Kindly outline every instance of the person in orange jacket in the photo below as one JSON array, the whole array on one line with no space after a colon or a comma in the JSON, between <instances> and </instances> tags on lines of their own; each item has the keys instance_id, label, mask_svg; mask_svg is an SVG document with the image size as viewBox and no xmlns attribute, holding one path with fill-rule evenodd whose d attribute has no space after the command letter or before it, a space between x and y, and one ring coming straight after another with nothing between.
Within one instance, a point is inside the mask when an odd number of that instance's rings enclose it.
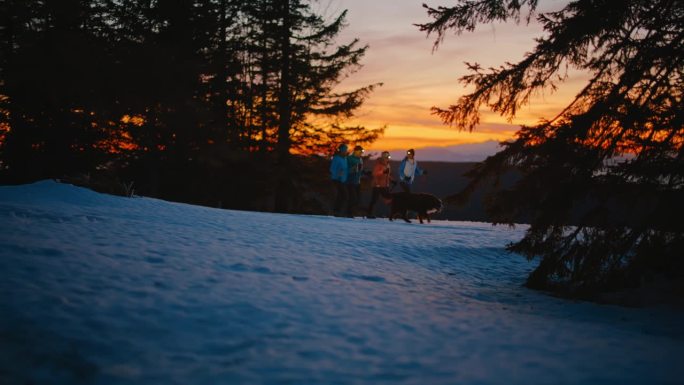
<instances>
[{"instance_id":1,"label":"person in orange jacket","mask_svg":"<svg viewBox=\"0 0 684 385\"><path fill-rule=\"evenodd\" d=\"M388 194L390 190L391 174L390 165L390 152L384 151L376 161L373 168L372 175L372 184L373 188L370 203L367 212L367 218L374 219L373 210L379 196Z\"/></svg>"}]
</instances>

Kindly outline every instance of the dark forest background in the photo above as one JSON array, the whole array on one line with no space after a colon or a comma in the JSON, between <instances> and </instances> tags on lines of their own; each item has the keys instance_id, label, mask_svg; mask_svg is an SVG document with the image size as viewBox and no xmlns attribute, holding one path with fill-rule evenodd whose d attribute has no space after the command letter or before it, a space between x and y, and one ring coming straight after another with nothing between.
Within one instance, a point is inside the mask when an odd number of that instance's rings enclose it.
<instances>
[{"instance_id":1,"label":"dark forest background","mask_svg":"<svg viewBox=\"0 0 684 385\"><path fill-rule=\"evenodd\" d=\"M384 128L348 127L344 123L378 84L351 90L337 90L340 81L358 70L367 47L358 41L337 42L336 37L345 26L345 14L317 14L311 2L295 0L259 0L255 1L215 0L204 1L98 0L2 0L0 7L0 183L23 183L46 178L57 178L112 193L138 194L212 206L287 212L321 211L321 204L306 192L325 192L328 158L339 143L363 144L373 142Z\"/></svg>"}]
</instances>

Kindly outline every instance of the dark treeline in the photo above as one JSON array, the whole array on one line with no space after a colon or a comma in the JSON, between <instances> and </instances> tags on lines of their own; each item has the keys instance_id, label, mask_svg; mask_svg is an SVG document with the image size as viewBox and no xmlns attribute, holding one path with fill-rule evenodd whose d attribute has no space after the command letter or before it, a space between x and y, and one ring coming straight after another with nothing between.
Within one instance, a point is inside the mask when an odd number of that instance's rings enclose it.
<instances>
[{"instance_id":1,"label":"dark treeline","mask_svg":"<svg viewBox=\"0 0 684 385\"><path fill-rule=\"evenodd\" d=\"M367 48L357 40L339 43L335 40L345 24L345 12L331 16L314 10L316 3L299 0L186 0L168 1L138 0L3 0L0 4L2 46L0 66L0 169L3 183L20 183L46 178L86 179L91 185L106 184L111 188L133 182L137 193L207 205L251 209L287 211L316 210L314 202L302 202L303 190L316 191L325 175L326 159L315 154L328 154L338 142L371 143L383 130L343 125L377 84L340 93L336 89L342 79L357 70Z\"/></svg>"}]
</instances>

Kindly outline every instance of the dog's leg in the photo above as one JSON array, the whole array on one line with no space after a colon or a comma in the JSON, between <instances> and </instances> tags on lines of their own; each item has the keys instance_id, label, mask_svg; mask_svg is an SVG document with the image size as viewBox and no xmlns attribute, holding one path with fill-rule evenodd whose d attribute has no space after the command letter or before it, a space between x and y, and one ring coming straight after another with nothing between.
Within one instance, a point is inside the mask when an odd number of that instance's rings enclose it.
<instances>
[{"instance_id":1,"label":"dog's leg","mask_svg":"<svg viewBox=\"0 0 684 385\"><path fill-rule=\"evenodd\" d=\"M411 223L411 222L408 218L408 211L406 210L404 210L403 214L403 218L407 223Z\"/></svg>"}]
</instances>

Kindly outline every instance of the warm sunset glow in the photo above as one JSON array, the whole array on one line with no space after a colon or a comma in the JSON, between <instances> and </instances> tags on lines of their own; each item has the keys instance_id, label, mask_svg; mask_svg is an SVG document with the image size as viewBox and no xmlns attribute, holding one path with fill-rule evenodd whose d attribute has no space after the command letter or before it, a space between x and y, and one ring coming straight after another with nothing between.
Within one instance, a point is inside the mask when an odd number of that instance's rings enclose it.
<instances>
[{"instance_id":1,"label":"warm sunset glow","mask_svg":"<svg viewBox=\"0 0 684 385\"><path fill-rule=\"evenodd\" d=\"M104 140L97 144L97 147L106 151L111 154L119 154L124 152L129 151L137 150L139 147L134 141L131 135L126 131L122 130L118 130L114 137Z\"/></svg>"},{"instance_id":2,"label":"warm sunset glow","mask_svg":"<svg viewBox=\"0 0 684 385\"><path fill-rule=\"evenodd\" d=\"M9 124L7 123L0 123L0 145L2 145L5 141L6 136L10 131L11 128Z\"/></svg>"},{"instance_id":3,"label":"warm sunset glow","mask_svg":"<svg viewBox=\"0 0 684 385\"><path fill-rule=\"evenodd\" d=\"M482 111L481 125L472 132L460 132L443 124L438 117L431 114L430 108L434 106L445 108L456 102L458 98L468 92L457 80L467 73L464 62L478 62L485 68L497 67L507 62L517 62L534 47L534 38L542 35L542 27L533 21L529 24L500 23L478 27L475 32L446 39L441 47L433 53L434 37L427 38L413 24L428 21L427 16L421 5L426 2L429 6L452 5L450 1L440 0L408 2L392 0L333 0L327 12L331 14L348 8L348 28L343 31L340 42L358 38L370 47L363 61L363 68L343 82L342 87L352 88L379 82L385 83L373 93L351 123L373 128L387 126L384 136L371 145L371 150L377 151L484 142L490 140L502 141L512 139L521 124L533 125L543 118L551 119L567 105L587 79L586 75L571 72L566 82L561 84L557 91L534 96L529 106L523 107L513 122L490 111ZM567 1L539 0L539 12L559 10Z\"/></svg>"},{"instance_id":4,"label":"warm sunset glow","mask_svg":"<svg viewBox=\"0 0 684 385\"><path fill-rule=\"evenodd\" d=\"M5 109L0 109L0 115L5 122L0 122L0 146L5 142L7 134L10 132L11 128L10 124L7 122L9 119L9 111ZM8 97L4 95L0 94L0 103L5 103L8 101Z\"/></svg>"},{"instance_id":5,"label":"warm sunset glow","mask_svg":"<svg viewBox=\"0 0 684 385\"><path fill-rule=\"evenodd\" d=\"M145 122L145 118L139 115L124 115L120 120L120 122L126 124L130 124L138 127L142 126Z\"/></svg>"},{"instance_id":6,"label":"warm sunset glow","mask_svg":"<svg viewBox=\"0 0 684 385\"><path fill-rule=\"evenodd\" d=\"M115 122L110 121L109 124L112 134L109 138L98 143L95 147L102 149L111 154L120 154L129 151L139 150L139 146L135 142L130 132L120 125ZM132 125L138 127L142 126L145 122L145 119L139 115L125 115L120 118L119 122L125 125Z\"/></svg>"},{"instance_id":7,"label":"warm sunset glow","mask_svg":"<svg viewBox=\"0 0 684 385\"><path fill-rule=\"evenodd\" d=\"M589 147L604 149L614 148L619 154L628 155L635 155L642 151L667 144L676 152L680 151L684 143L684 132L676 132L671 129L656 129L652 123L646 123L644 132L626 129L617 122L612 122L605 124L597 124L590 132L590 137L583 141L577 142Z\"/></svg>"}]
</instances>

